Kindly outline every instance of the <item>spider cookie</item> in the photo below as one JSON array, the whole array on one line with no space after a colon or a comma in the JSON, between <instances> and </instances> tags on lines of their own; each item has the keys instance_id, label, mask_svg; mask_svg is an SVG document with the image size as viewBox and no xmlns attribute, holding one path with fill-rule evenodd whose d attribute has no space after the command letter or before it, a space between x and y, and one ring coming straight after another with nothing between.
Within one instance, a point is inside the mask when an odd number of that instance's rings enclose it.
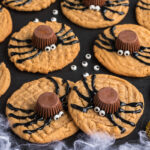
<instances>
[{"instance_id":1,"label":"spider cookie","mask_svg":"<svg viewBox=\"0 0 150 150\"><path fill-rule=\"evenodd\" d=\"M39 11L48 7L53 3L56 1L54 0L3 0L3 2L2 2L5 6L9 7L18 11Z\"/></svg>"},{"instance_id":2,"label":"spider cookie","mask_svg":"<svg viewBox=\"0 0 150 150\"><path fill-rule=\"evenodd\" d=\"M103 31L103 33L99 34L99 35L94 44L94 50L95 56L100 63L104 65L107 69L117 74L126 76L135 77L142 77L149 76L150 74L150 42L149 44L150 36L150 31L141 26L130 24L126 24L124 25L120 25L114 26Z\"/></svg>"},{"instance_id":3,"label":"spider cookie","mask_svg":"<svg viewBox=\"0 0 150 150\"><path fill-rule=\"evenodd\" d=\"M10 97L7 102L6 110L6 114L10 123L12 129L15 134L24 139L31 142L38 143L46 143L58 140L61 140L70 136L77 132L78 128L75 125L68 113L68 104L67 100L70 89L74 84L72 82L64 80L60 78L54 77L48 77L46 78L42 78L25 84Z\"/></svg>"},{"instance_id":4,"label":"spider cookie","mask_svg":"<svg viewBox=\"0 0 150 150\"><path fill-rule=\"evenodd\" d=\"M102 28L106 27L111 26L118 23L125 17L128 12L129 6L129 1L127 0L63 0L61 3L61 8L64 15L71 21L76 24L85 28L92 28L90 29Z\"/></svg>"},{"instance_id":5,"label":"spider cookie","mask_svg":"<svg viewBox=\"0 0 150 150\"><path fill-rule=\"evenodd\" d=\"M87 134L91 134L97 132L108 132L112 136L113 136L117 139L124 137L130 134L135 128L138 121L143 113L144 106L144 100L142 95L133 85L126 81L120 78L108 75L104 75L93 75L89 76L81 81L78 81L75 85L69 96L69 100L68 104L70 113L74 121L79 128Z\"/></svg>"},{"instance_id":6,"label":"spider cookie","mask_svg":"<svg viewBox=\"0 0 150 150\"><path fill-rule=\"evenodd\" d=\"M138 23L143 26L149 29L150 29L150 1L148 0L139 0L137 4L136 11L136 18Z\"/></svg>"},{"instance_id":7,"label":"spider cookie","mask_svg":"<svg viewBox=\"0 0 150 150\"><path fill-rule=\"evenodd\" d=\"M1 96L6 92L10 85L11 80L11 76L9 71L5 64L5 63L2 62L0 65L0 90L1 88L0 92L0 96Z\"/></svg>"},{"instance_id":8,"label":"spider cookie","mask_svg":"<svg viewBox=\"0 0 150 150\"><path fill-rule=\"evenodd\" d=\"M55 22L48 22L44 23L40 22L34 23L36 22L31 22L20 30L20 31L13 34L10 40L8 48L8 54L11 60L19 70L24 71L32 72L34 73L38 72L47 74L49 72L55 71L63 68L69 64L75 59L78 54L80 50L80 46L78 38L76 36L70 27L64 24Z\"/></svg>"},{"instance_id":9,"label":"spider cookie","mask_svg":"<svg viewBox=\"0 0 150 150\"><path fill-rule=\"evenodd\" d=\"M0 42L3 42L9 35L12 31L12 21L9 11L1 5L0 6L0 28L1 26L0 31Z\"/></svg>"}]
</instances>

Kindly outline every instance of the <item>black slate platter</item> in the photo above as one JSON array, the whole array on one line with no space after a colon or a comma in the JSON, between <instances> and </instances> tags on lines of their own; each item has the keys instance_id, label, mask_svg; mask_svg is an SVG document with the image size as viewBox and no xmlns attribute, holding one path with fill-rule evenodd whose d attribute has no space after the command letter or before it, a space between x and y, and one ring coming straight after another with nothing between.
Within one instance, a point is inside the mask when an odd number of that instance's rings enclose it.
<instances>
[{"instance_id":1,"label":"black slate platter","mask_svg":"<svg viewBox=\"0 0 150 150\"><path fill-rule=\"evenodd\" d=\"M7 100L11 95L11 94L19 88L22 84L27 82L33 80L50 75L51 76L56 76L60 77L74 81L77 81L81 79L84 72L88 72L91 74L98 73L103 74L112 74L100 64L97 61L94 57L92 50L92 47L93 43L97 36L103 29L95 30L93 30L85 29L75 25L65 18L61 12L60 6L60 2L61 1L57 0L58 1L54 4L53 4L48 8L39 12L19 12L9 9L12 16L13 22L13 32L19 31L21 27L25 26L29 21L33 21L35 18L39 18L40 21L44 21L49 20L50 22L51 17L54 17L52 13L53 8L54 9L58 9L60 14L56 16L57 20L60 22L66 23L67 25L71 26L73 30L79 38L81 45L81 50L78 56L72 64L74 64L78 66L78 70L75 72L71 71L70 68L71 64L66 67L62 70L51 73L47 75L40 74L36 74L24 72L19 71L14 65L14 64L10 62L7 51L7 47L9 40L9 36L4 42L0 44L0 62L4 61L10 70L12 79L10 87L6 94L1 97L0 100L0 113L4 115L5 115L5 109ZM117 145L120 144L130 141L137 140L138 138L138 131L146 129L145 128L146 124L150 118L149 116L150 114L149 110L150 106L150 87L149 80L150 82L150 77L142 78L133 78L121 77L127 80L137 87L143 94L145 99L145 109L144 114L140 120L134 132L128 136L120 140L117 140L116 143ZM138 0L130 0L130 9L127 15L123 21L120 24L130 23L137 24L135 16L135 9L137 1ZM85 60L85 54L87 53L91 53L92 55L92 59L88 61L89 63L89 67L84 69L81 65L81 61ZM65 140L64 140L70 148L71 147L73 142L80 133L81 135L81 131L80 130L77 134ZM12 133L11 132L11 136L20 144L29 143L21 139ZM97 72L93 70L93 66L97 64L99 64L101 67L100 71ZM22 148L25 149L27 148Z\"/></svg>"}]
</instances>

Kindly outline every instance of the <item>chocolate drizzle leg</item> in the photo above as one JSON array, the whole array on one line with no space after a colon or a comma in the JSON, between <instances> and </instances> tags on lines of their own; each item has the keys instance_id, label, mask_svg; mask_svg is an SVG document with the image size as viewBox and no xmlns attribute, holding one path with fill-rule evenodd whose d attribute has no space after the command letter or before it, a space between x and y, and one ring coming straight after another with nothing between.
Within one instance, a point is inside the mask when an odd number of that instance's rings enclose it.
<instances>
[{"instance_id":1,"label":"chocolate drizzle leg","mask_svg":"<svg viewBox=\"0 0 150 150\"><path fill-rule=\"evenodd\" d=\"M16 123L11 126L14 128L18 128L16 127L21 126L28 127L34 125L32 124L37 124L39 121L44 123L43 124L43 125L33 130L23 130L23 133L30 134L37 132L38 130L42 130L45 126L49 125L52 120L52 118L51 117L46 119L43 119L45 118L38 116L35 112L34 114L34 110L29 110L31 109L27 110L23 109L14 107L12 104L8 103L7 106L7 108L13 111L13 113L8 114L8 117L14 118L18 120L23 120L30 119L30 121L22 123ZM62 80L62 85L66 85L65 89L65 93L64 95L60 97L60 101L61 100L63 105L63 109L66 111L68 110L67 107L68 103L66 99L66 98L68 95L70 91L70 87L68 81L66 80ZM56 80L55 79L51 77L47 77L47 79L51 81L54 84L55 88L55 92L58 96L59 94L59 89L60 89L58 84ZM24 116L21 116L15 115L15 112L17 112L20 111L25 114L28 114Z\"/></svg>"},{"instance_id":2,"label":"chocolate drizzle leg","mask_svg":"<svg viewBox=\"0 0 150 150\"><path fill-rule=\"evenodd\" d=\"M94 95L97 93L98 89L97 91L94 85L95 84L95 80L96 76L94 75L93 75L91 77L91 82L92 90L90 89L88 83L87 85L86 79L83 79L83 84L88 93L89 96L87 97L85 96L81 93L80 92L76 86L73 88L75 92L76 92L78 96L88 103L86 107L82 107L78 105L74 104L71 104L71 106L72 108L82 112L85 113L87 113L89 109L93 109L94 107L93 101ZM143 104L142 102L134 103L129 103L127 104L123 102L120 102L120 107L128 106L131 107L138 107L138 105L141 109L133 111L130 111L124 110L121 108L116 112L113 114L107 113L105 116L113 125L118 127L120 129L121 133L124 133L126 131L125 128L124 128L120 125L115 122L114 117L115 117L124 123L125 123L131 126L135 126L135 123L131 122L127 120L126 120L120 116L120 113L134 113L136 114L141 112L143 108Z\"/></svg>"},{"instance_id":3,"label":"chocolate drizzle leg","mask_svg":"<svg viewBox=\"0 0 150 150\"><path fill-rule=\"evenodd\" d=\"M31 0L24 0L26 1L22 0L15 0L7 1L5 0L4 3L6 5L8 5L14 3L20 3L13 6L20 7L18 6L23 6L33 1Z\"/></svg>"},{"instance_id":4,"label":"chocolate drizzle leg","mask_svg":"<svg viewBox=\"0 0 150 150\"><path fill-rule=\"evenodd\" d=\"M150 6L150 3L147 3L141 0L140 1L140 3L144 5L146 5L144 6L138 5L136 6L139 8L145 10L150 10L150 8L146 8L147 5L148 6Z\"/></svg>"}]
</instances>

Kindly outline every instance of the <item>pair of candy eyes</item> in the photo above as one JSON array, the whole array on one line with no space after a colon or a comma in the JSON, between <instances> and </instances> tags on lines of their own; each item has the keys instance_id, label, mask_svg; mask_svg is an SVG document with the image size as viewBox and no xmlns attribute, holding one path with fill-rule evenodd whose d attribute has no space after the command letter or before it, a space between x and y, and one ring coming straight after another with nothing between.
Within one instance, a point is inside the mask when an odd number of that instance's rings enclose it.
<instances>
[{"instance_id":1,"label":"pair of candy eyes","mask_svg":"<svg viewBox=\"0 0 150 150\"><path fill-rule=\"evenodd\" d=\"M60 111L58 115L57 113L54 117L54 120L57 120L64 115L64 112L62 111Z\"/></svg>"},{"instance_id":2,"label":"pair of candy eyes","mask_svg":"<svg viewBox=\"0 0 150 150\"><path fill-rule=\"evenodd\" d=\"M96 106L94 109L94 111L100 115L101 116L105 116L105 111L104 110L100 110L100 108Z\"/></svg>"},{"instance_id":3,"label":"pair of candy eyes","mask_svg":"<svg viewBox=\"0 0 150 150\"><path fill-rule=\"evenodd\" d=\"M45 47L45 51L51 51L56 49L56 45L55 44L51 44L53 45L47 46Z\"/></svg>"},{"instance_id":4,"label":"pair of candy eyes","mask_svg":"<svg viewBox=\"0 0 150 150\"><path fill-rule=\"evenodd\" d=\"M123 56L124 55L125 56L129 56L130 55L130 51L128 50L124 51L122 50L118 50L117 53L118 55Z\"/></svg>"},{"instance_id":5,"label":"pair of candy eyes","mask_svg":"<svg viewBox=\"0 0 150 150\"><path fill-rule=\"evenodd\" d=\"M101 9L100 6L96 5L98 6L92 5L90 5L89 8L91 10L101 11L99 10Z\"/></svg>"}]
</instances>

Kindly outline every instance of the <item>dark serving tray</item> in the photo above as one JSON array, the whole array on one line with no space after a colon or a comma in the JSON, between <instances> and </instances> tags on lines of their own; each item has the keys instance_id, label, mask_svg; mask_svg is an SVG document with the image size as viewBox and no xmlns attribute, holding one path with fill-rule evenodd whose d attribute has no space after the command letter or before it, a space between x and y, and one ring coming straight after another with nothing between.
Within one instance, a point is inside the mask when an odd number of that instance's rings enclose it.
<instances>
[{"instance_id":1,"label":"dark serving tray","mask_svg":"<svg viewBox=\"0 0 150 150\"><path fill-rule=\"evenodd\" d=\"M19 31L21 27L25 26L29 21L33 21L35 18L39 18L40 21L44 21L49 20L53 17L52 10L55 9L59 9L59 15L56 16L58 22L62 22L67 24L67 25L71 26L74 31L79 38L81 45L81 50L78 56L72 64L76 64L78 66L78 70L75 72L71 71L70 68L71 64L59 71L54 72L47 75L40 74L36 74L24 72L19 71L14 65L14 64L10 62L7 51L7 46L9 41L9 37L2 43L0 45L0 62L4 61L9 69L10 69L12 82L9 89L0 99L0 113L5 115L5 109L7 100L11 95L15 91L23 84L29 81L33 80L50 75L51 76L56 76L60 77L74 81L77 81L81 79L84 72L88 72L91 74L98 73L103 74L112 74L100 64L101 68L99 72L94 71L93 68L94 65L99 64L94 57L92 49L93 43L97 36L103 29L95 30L91 30L82 28L72 23L63 16L61 12L60 6L60 2L61 1L57 0L57 2L53 4L48 8L39 12L19 12L9 9L12 16L13 22L13 32ZM122 77L130 82L137 87L144 96L145 102L145 109L144 114L141 118L135 130L128 136L122 139L116 141L116 144L122 144L129 141L134 142L138 139L138 132L145 129L146 124L149 120L150 111L150 87L149 80L150 82L150 77L142 78L132 78ZM120 24L130 23L137 24L135 14L135 9L137 0L130 0L130 8L128 13L124 20ZM81 63L85 58L85 53L92 53L92 58L89 62L89 68L82 68ZM82 132L81 131L69 138L63 141L70 147L72 147L74 141L80 136ZM9 131L14 142L18 144L25 144L29 143L21 139L12 133L10 129ZM24 145L26 146L22 146L22 149L33 149L28 145ZM45 149L52 149L51 146L46 146ZM35 145L34 149L38 150Z\"/></svg>"}]
</instances>

